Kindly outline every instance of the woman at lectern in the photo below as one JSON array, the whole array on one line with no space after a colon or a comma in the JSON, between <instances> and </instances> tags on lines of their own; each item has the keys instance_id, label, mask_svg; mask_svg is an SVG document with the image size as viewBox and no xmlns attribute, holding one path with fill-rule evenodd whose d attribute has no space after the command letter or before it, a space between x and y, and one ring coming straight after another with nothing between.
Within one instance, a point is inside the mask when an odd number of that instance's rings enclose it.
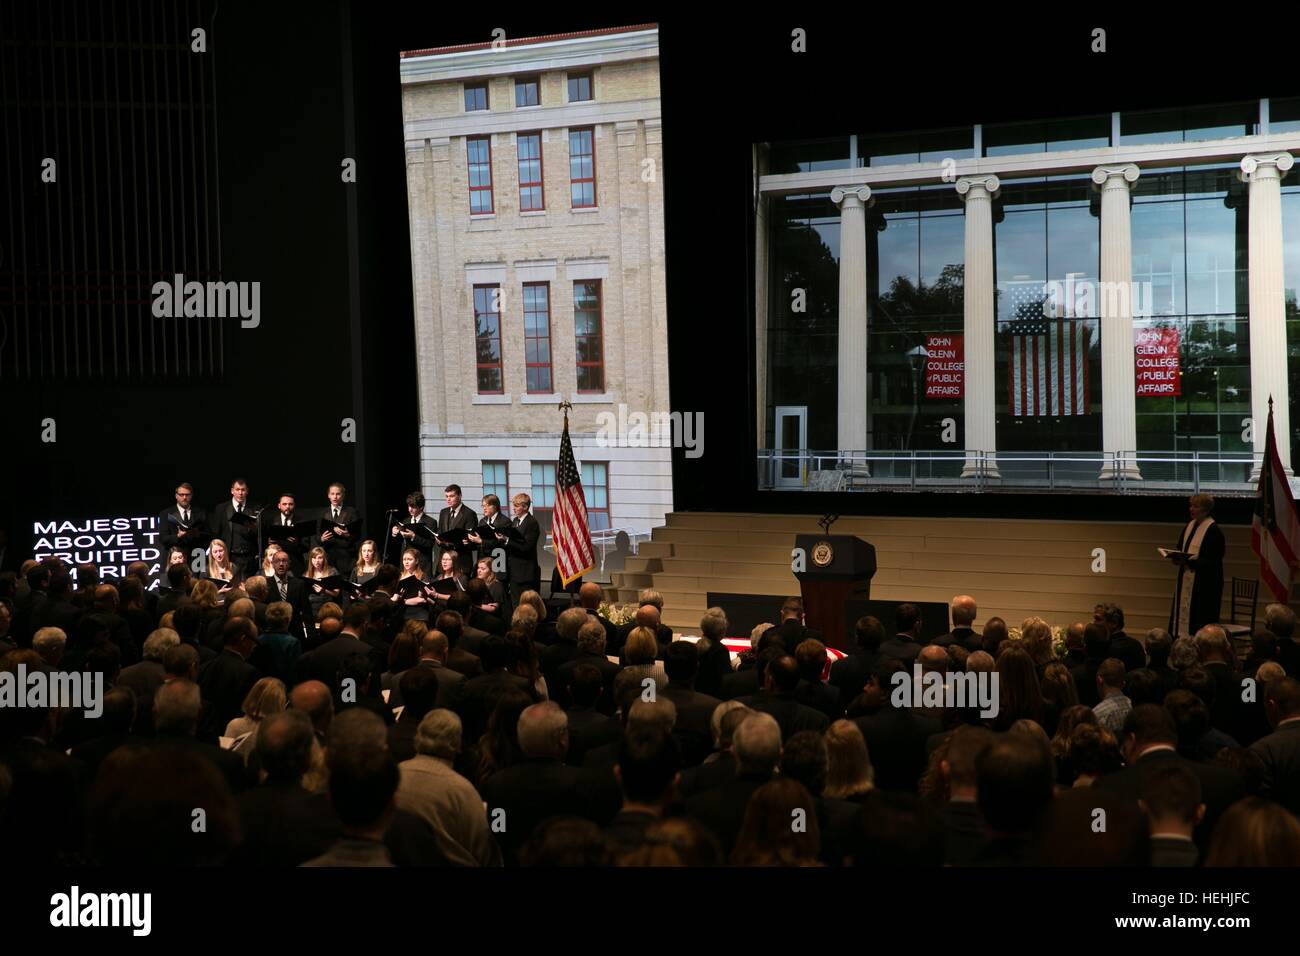
<instances>
[{"instance_id":1,"label":"woman at lectern","mask_svg":"<svg viewBox=\"0 0 1300 956\"><path fill-rule=\"evenodd\" d=\"M1200 627L1219 622L1223 585L1223 563L1226 547L1224 535L1211 516L1214 506L1214 498L1207 494L1196 494L1189 498L1190 519L1179 539L1177 552L1169 557L1179 568L1170 631L1176 636L1194 636Z\"/></svg>"}]
</instances>

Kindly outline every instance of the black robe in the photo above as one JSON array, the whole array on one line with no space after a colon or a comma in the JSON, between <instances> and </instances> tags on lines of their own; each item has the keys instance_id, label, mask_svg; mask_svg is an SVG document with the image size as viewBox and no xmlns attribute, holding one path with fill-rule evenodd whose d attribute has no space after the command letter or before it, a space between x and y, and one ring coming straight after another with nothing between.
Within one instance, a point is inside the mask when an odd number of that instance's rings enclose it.
<instances>
[{"instance_id":1,"label":"black robe","mask_svg":"<svg viewBox=\"0 0 1300 956\"><path fill-rule=\"evenodd\" d=\"M1213 523L1206 530L1197 558L1189 560L1188 566L1195 574L1190 603L1189 619L1186 623L1188 633L1193 636L1200 627L1220 621L1224 580L1223 573L1223 562L1227 542L1217 523ZM1184 580L1183 572L1180 567L1174 607L1176 613ZM1178 549L1184 551L1196 533L1194 528L1191 533L1180 539ZM1173 631L1173 614L1171 613L1170 629L1175 638L1179 635Z\"/></svg>"}]
</instances>

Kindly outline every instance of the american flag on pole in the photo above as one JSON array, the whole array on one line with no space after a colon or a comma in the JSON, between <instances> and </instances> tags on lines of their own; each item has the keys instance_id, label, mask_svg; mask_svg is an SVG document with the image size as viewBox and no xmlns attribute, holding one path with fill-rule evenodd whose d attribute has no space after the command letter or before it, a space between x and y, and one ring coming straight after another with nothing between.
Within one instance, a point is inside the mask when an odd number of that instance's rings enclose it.
<instances>
[{"instance_id":1,"label":"american flag on pole","mask_svg":"<svg viewBox=\"0 0 1300 956\"><path fill-rule=\"evenodd\" d=\"M1274 430L1272 403L1270 398L1265 453L1261 468L1251 539L1252 548L1260 559L1260 577L1278 602L1288 601L1293 570L1300 552L1300 517L1277 448Z\"/></svg>"},{"instance_id":2,"label":"american flag on pole","mask_svg":"<svg viewBox=\"0 0 1300 956\"><path fill-rule=\"evenodd\" d=\"M1041 282L1008 282L1012 320L1008 325L1010 356L1008 367L1009 408L1014 417L1085 415L1089 413L1089 367L1090 329L1086 321L1048 319L1043 312L1044 290Z\"/></svg>"},{"instance_id":3,"label":"american flag on pole","mask_svg":"<svg viewBox=\"0 0 1300 956\"><path fill-rule=\"evenodd\" d=\"M556 494L553 515L552 534L557 566L563 586L567 587L571 581L594 569L594 552L589 529L586 502L569 435L568 418L566 413L556 473Z\"/></svg>"}]
</instances>

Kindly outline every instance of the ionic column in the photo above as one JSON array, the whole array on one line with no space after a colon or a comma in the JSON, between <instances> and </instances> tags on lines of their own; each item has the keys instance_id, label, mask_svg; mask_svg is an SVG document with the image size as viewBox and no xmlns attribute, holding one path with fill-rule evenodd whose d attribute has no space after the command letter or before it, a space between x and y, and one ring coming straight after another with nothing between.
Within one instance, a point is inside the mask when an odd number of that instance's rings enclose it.
<instances>
[{"instance_id":1,"label":"ionic column","mask_svg":"<svg viewBox=\"0 0 1300 956\"><path fill-rule=\"evenodd\" d=\"M992 201L999 188L997 176L961 177L955 187L965 202L964 319L964 437L967 456L961 477L971 477L979 474L979 452L985 452L985 474L993 479L999 477L996 461L995 374L995 285Z\"/></svg>"},{"instance_id":2,"label":"ionic column","mask_svg":"<svg viewBox=\"0 0 1300 956\"><path fill-rule=\"evenodd\" d=\"M1139 177L1139 168L1131 163L1117 166L1099 166L1092 171L1092 179L1101 190L1100 294L1097 301L1107 307L1099 310L1102 360L1103 449L1110 457L1103 465L1099 478L1104 481L1124 477L1137 480L1143 476L1132 458L1116 461L1114 456L1121 452L1131 454L1136 450L1134 335L1132 311L1132 264L1130 187Z\"/></svg>"},{"instance_id":3,"label":"ionic column","mask_svg":"<svg viewBox=\"0 0 1300 956\"><path fill-rule=\"evenodd\" d=\"M870 187L861 186L836 187L831 192L831 199L841 210L839 277L837 442L839 452L864 451L867 445L867 298L865 208L870 201Z\"/></svg>"},{"instance_id":4,"label":"ionic column","mask_svg":"<svg viewBox=\"0 0 1300 956\"><path fill-rule=\"evenodd\" d=\"M1248 184L1248 273L1251 397L1255 454L1262 455L1265 449L1269 398L1273 399L1274 425L1279 455L1288 475L1292 474L1290 455L1289 400L1284 292L1284 270L1280 191L1281 177L1295 162L1290 153L1249 154L1241 160L1239 178ZM1259 463L1252 468L1252 480L1258 478Z\"/></svg>"}]
</instances>

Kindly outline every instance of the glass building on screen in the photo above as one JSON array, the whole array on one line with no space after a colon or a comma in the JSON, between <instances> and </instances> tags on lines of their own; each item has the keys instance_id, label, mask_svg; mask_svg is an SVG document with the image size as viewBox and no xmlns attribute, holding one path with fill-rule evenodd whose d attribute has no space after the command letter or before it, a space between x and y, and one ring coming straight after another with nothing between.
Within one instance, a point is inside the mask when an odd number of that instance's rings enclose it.
<instances>
[{"instance_id":1,"label":"glass building on screen","mask_svg":"<svg viewBox=\"0 0 1300 956\"><path fill-rule=\"evenodd\" d=\"M1289 470L1300 439L1300 417L1290 406L1300 392L1300 175L1289 174L1300 145L1300 97L883 135L864 133L817 140L757 144L754 149L759 486L814 489L1047 487L1247 493L1263 452L1271 396L1280 455Z\"/></svg>"}]
</instances>

